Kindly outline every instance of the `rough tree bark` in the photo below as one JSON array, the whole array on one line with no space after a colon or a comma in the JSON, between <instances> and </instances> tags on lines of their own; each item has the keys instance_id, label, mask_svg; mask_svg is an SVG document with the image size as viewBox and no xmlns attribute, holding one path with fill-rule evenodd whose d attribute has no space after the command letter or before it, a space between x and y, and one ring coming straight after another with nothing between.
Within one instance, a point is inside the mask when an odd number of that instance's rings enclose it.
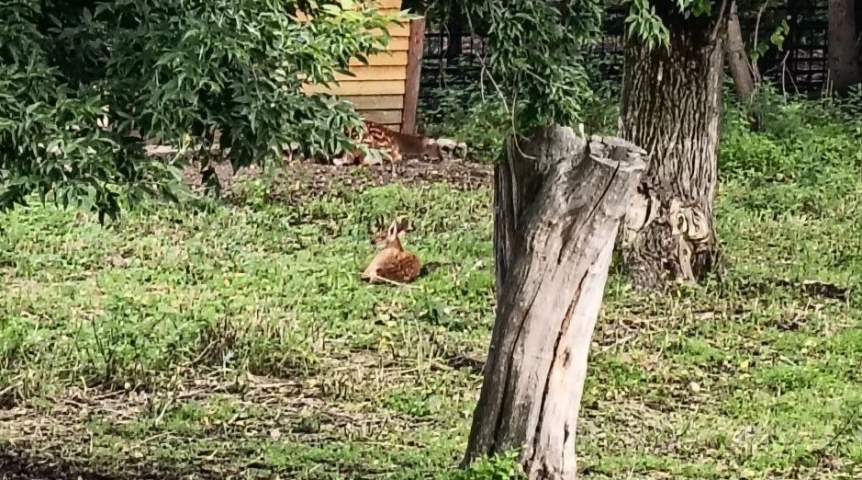
<instances>
[{"instance_id":1,"label":"rough tree bark","mask_svg":"<svg viewBox=\"0 0 862 480\"><path fill-rule=\"evenodd\" d=\"M829 67L833 91L839 94L846 93L849 88L855 84L862 82L862 69L857 48L856 22L854 0L828 0L828 49Z\"/></svg>"},{"instance_id":2,"label":"rough tree bark","mask_svg":"<svg viewBox=\"0 0 862 480\"><path fill-rule=\"evenodd\" d=\"M661 290L672 280L698 281L718 265L719 255L714 225L713 205L717 176L717 161L723 69L723 42L730 2L716 1L710 14L684 19L677 11L676 1L658 0L652 3L670 32L670 48L649 48L634 35L626 43L619 130L621 137L646 149L652 159L649 170L632 201L620 239L623 261L632 282L636 287Z\"/></svg>"},{"instance_id":3,"label":"rough tree bark","mask_svg":"<svg viewBox=\"0 0 862 480\"><path fill-rule=\"evenodd\" d=\"M482 390L474 415L464 466L479 456L501 454L517 448L521 462L530 479L574 479L576 475L575 454L575 432L592 334L601 303L616 235L630 197L647 166L645 151L619 139L593 136L588 143L574 134L571 128L554 126L541 129L517 145L509 138L507 162L496 167L495 218L495 253L498 305Z\"/></svg>"},{"instance_id":4,"label":"rough tree bark","mask_svg":"<svg viewBox=\"0 0 862 480\"><path fill-rule=\"evenodd\" d=\"M755 71L747 55L739 21L736 2L732 2L729 14L727 30L727 40L725 44L725 52L730 72L732 78L737 98L739 101L744 103L749 101L754 91L755 85Z\"/></svg>"}]
</instances>

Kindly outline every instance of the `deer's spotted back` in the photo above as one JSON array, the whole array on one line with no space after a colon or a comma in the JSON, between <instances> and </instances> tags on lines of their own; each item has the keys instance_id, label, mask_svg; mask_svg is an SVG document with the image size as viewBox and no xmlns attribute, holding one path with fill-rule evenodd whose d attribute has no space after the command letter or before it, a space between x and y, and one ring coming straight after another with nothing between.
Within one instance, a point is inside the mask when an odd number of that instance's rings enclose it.
<instances>
[{"instance_id":1,"label":"deer's spotted back","mask_svg":"<svg viewBox=\"0 0 862 480\"><path fill-rule=\"evenodd\" d=\"M397 133L382 125L372 121L365 120L359 141L370 148L379 149L387 149L394 162L401 161L401 156L400 149L395 137Z\"/></svg>"}]
</instances>

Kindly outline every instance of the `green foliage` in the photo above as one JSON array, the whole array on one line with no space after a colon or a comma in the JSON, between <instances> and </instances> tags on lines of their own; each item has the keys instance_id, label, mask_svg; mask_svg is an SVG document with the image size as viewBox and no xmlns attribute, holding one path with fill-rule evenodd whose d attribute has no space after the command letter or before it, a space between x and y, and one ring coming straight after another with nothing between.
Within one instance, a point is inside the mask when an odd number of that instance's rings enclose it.
<instances>
[{"instance_id":1,"label":"green foliage","mask_svg":"<svg viewBox=\"0 0 862 480\"><path fill-rule=\"evenodd\" d=\"M642 39L650 49L654 48L659 45L668 48L670 35L668 30L661 18L656 14L655 5L651 5L648 0L627 0L623 3L629 3L629 14L625 20L625 29L627 37L634 37Z\"/></svg>"},{"instance_id":2,"label":"green foliage","mask_svg":"<svg viewBox=\"0 0 862 480\"><path fill-rule=\"evenodd\" d=\"M71 86L63 82L60 71L49 63L50 57L42 48L44 37L33 20L43 15L38 1L19 0L0 4L0 16L6 19L0 27L0 138L0 209L7 209L17 204L23 204L29 193L36 192L44 201L50 194L57 203L67 204L79 198L87 199L100 211L115 211L118 207L119 190L117 183L125 185L141 182L136 188L145 189L143 173L164 173L155 165L142 164L135 160L141 156L141 149L119 143L117 139L96 127L104 102L100 93L89 88Z\"/></svg>"},{"instance_id":3,"label":"green foliage","mask_svg":"<svg viewBox=\"0 0 862 480\"><path fill-rule=\"evenodd\" d=\"M425 127L425 133L436 137L453 138L468 144L467 158L472 161L485 162L492 162L502 158L505 138L508 132L512 131L513 116L507 114L506 107L499 97L488 86L484 88L471 87L454 90L440 90L434 91L428 105L420 110L420 121Z\"/></svg>"},{"instance_id":4,"label":"green foliage","mask_svg":"<svg viewBox=\"0 0 862 480\"><path fill-rule=\"evenodd\" d=\"M862 131L862 95L850 96L845 99L825 99L813 101L794 98L784 99L770 83L763 83L757 92L752 105L741 106L728 101L724 109L722 141L720 151L719 175L723 179L744 179L756 185L772 182L791 182L797 186L808 187L821 183L823 178L832 178L832 189L848 192L855 188L855 176L862 174L862 151L859 138ZM760 131L752 132L750 122L752 109L759 113Z\"/></svg>"},{"instance_id":5,"label":"green foliage","mask_svg":"<svg viewBox=\"0 0 862 480\"><path fill-rule=\"evenodd\" d=\"M643 42L649 50L660 46L666 49L670 49L670 29L683 28L682 22L690 22L694 19L712 19L717 18L714 6L719 6L726 11L730 3L708 0L623 0L623 4L629 4L629 13L625 21L625 33L628 38L636 38ZM700 23L706 27L710 22Z\"/></svg>"},{"instance_id":6,"label":"green foliage","mask_svg":"<svg viewBox=\"0 0 862 480\"><path fill-rule=\"evenodd\" d=\"M855 132L859 134L859 138L862 138L862 84L857 84L850 87L848 91L841 97L826 97L821 100L822 105L827 109L834 108L835 115L826 118L834 118L836 117L850 127L855 127Z\"/></svg>"},{"instance_id":7,"label":"green foliage","mask_svg":"<svg viewBox=\"0 0 862 480\"><path fill-rule=\"evenodd\" d=\"M419 123L424 125L424 132L434 136L459 139L468 145L467 159L480 162L492 162L504 156L504 141L507 134L513 130L514 124L522 114L525 103L516 104L520 109L513 115L507 112L508 105L497 93L494 84L486 78L483 82L455 89L439 89L428 92L429 98L419 108ZM579 101L579 118L588 134L616 135L619 106L620 83L607 78L602 72L610 66L619 66L620 59L606 56L591 55L585 57L580 65L588 75L582 88L591 93Z\"/></svg>"},{"instance_id":8,"label":"green foliage","mask_svg":"<svg viewBox=\"0 0 862 480\"><path fill-rule=\"evenodd\" d=\"M471 21L482 21L481 30L487 30L490 53L488 64L492 93L504 99L517 132L550 122L567 125L575 125L581 117L581 108L592 95L587 86L587 73L583 65L584 48L599 36L603 4L602 0L567 0L552 3L527 0L502 1L496 0L462 2L462 7Z\"/></svg>"},{"instance_id":9,"label":"green foliage","mask_svg":"<svg viewBox=\"0 0 862 480\"><path fill-rule=\"evenodd\" d=\"M584 108L584 116L583 123L588 134L616 135L618 127L619 103L621 84L618 80L603 73L615 67L622 71L623 61L622 55L593 54L586 59L585 65L590 77L590 85L593 95Z\"/></svg>"},{"instance_id":10,"label":"green foliage","mask_svg":"<svg viewBox=\"0 0 862 480\"><path fill-rule=\"evenodd\" d=\"M141 139L127 136L134 128L145 137L197 152L205 168L210 161L208 152L218 130L225 157L236 167L280 161L284 147L295 141L306 155L331 153L350 144L345 132L359 125L350 104L300 92L301 83L326 83L345 70L351 57L361 58L386 48L389 33L375 37L368 30L388 27L403 16L381 14L367 8L352 12L350 1L324 2L253 0L88 1L71 3L54 1L18 0L0 5L0 14L6 19L0 29L0 210L24 203L32 192L64 205L81 202L85 208L116 216L122 200L134 201L151 194L174 198L178 168L187 162L184 151L168 160L146 157ZM298 7L312 18L301 24L293 15ZM100 128L98 119L107 120L111 130Z\"/></svg>"},{"instance_id":11,"label":"green foliage","mask_svg":"<svg viewBox=\"0 0 862 480\"><path fill-rule=\"evenodd\" d=\"M769 49L775 47L780 51L783 47L783 43L789 33L790 29L789 25L786 19L782 19L779 23L767 38L762 40L759 40L757 44L752 47L749 54L751 62L755 64Z\"/></svg>"},{"instance_id":12,"label":"green foliage","mask_svg":"<svg viewBox=\"0 0 862 480\"><path fill-rule=\"evenodd\" d=\"M462 470L445 477L445 480L517 480L526 479L527 477L518 461L518 452L509 452L504 455L497 455L491 458L483 457L473 461L466 470Z\"/></svg>"}]
</instances>

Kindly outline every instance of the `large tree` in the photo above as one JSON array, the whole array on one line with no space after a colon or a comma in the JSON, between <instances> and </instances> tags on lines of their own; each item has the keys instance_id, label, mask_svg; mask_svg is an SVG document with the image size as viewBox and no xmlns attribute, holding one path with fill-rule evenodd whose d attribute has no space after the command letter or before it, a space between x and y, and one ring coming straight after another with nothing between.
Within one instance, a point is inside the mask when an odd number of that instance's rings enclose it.
<instances>
[{"instance_id":1,"label":"large tree","mask_svg":"<svg viewBox=\"0 0 862 480\"><path fill-rule=\"evenodd\" d=\"M518 461L531 479L571 479L576 476L575 445L579 404L586 375L589 346L599 309L618 228L634 189L646 167L645 152L620 139L578 136L572 126L578 123L582 105L590 98L583 58L584 47L598 35L602 0L565 0L554 2L484 0L464 3L465 12L487 27L491 49L490 72L495 92L504 99L511 117L512 130L507 138L505 155L495 167L494 238L498 306L482 390L474 415L464 464L481 457L517 452Z\"/></svg>"},{"instance_id":2,"label":"large tree","mask_svg":"<svg viewBox=\"0 0 862 480\"><path fill-rule=\"evenodd\" d=\"M625 264L634 283L644 288L661 288L671 279L694 281L702 278L716 266L719 254L715 228L713 203L716 189L720 115L724 56L723 44L731 0L656 0L649 3L633 0L630 27L625 45L625 58L619 126L620 136L646 149L651 156L651 165L630 208L622 238ZM645 31L657 31L660 35L643 35Z\"/></svg>"},{"instance_id":3,"label":"large tree","mask_svg":"<svg viewBox=\"0 0 862 480\"><path fill-rule=\"evenodd\" d=\"M579 406L590 343L620 219L625 214L624 257L637 284L649 287L663 286L667 274L693 280L712 267L717 251L712 208L716 178L716 160L724 52L722 46L730 4L705 0L632 0L629 14L620 131L627 141L595 137L586 142L558 124L570 125L579 117L581 101L589 97L578 61L578 52L594 34L595 18L585 14L584 1L536 2L483 0L470 9L490 25L491 69L499 93L509 101L513 127L504 158L495 168L495 254L498 304L483 386L474 416L465 461L514 450L529 479L573 479L576 475L574 449ZM649 175L641 182L641 170L650 163ZM639 160L652 155L653 162Z\"/></svg>"},{"instance_id":4,"label":"large tree","mask_svg":"<svg viewBox=\"0 0 862 480\"><path fill-rule=\"evenodd\" d=\"M855 0L828 0L828 34L829 70L834 91L840 94L845 93L852 86L862 82L862 60L857 45L857 25Z\"/></svg>"}]
</instances>

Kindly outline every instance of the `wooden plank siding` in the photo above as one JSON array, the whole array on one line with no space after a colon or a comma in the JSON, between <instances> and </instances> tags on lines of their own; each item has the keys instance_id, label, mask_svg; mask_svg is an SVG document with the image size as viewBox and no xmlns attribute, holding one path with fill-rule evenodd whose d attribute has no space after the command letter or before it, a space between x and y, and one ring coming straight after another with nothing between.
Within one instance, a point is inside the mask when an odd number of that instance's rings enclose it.
<instances>
[{"instance_id":1,"label":"wooden plank siding","mask_svg":"<svg viewBox=\"0 0 862 480\"><path fill-rule=\"evenodd\" d=\"M369 110L363 112L363 116L368 120L383 124L396 124L402 122L402 109L397 109L395 110Z\"/></svg>"},{"instance_id":2,"label":"wooden plank siding","mask_svg":"<svg viewBox=\"0 0 862 480\"><path fill-rule=\"evenodd\" d=\"M337 73L334 80L340 83L355 81L375 81L398 80L406 80L407 76L407 72L405 66L359 66L348 69L353 76Z\"/></svg>"},{"instance_id":3,"label":"wooden plank siding","mask_svg":"<svg viewBox=\"0 0 862 480\"><path fill-rule=\"evenodd\" d=\"M355 96L341 96L340 99L348 101L354 104L355 108L360 111L385 110L399 110L404 108L404 95L381 95L373 96L357 95Z\"/></svg>"},{"instance_id":4,"label":"wooden plank siding","mask_svg":"<svg viewBox=\"0 0 862 480\"><path fill-rule=\"evenodd\" d=\"M342 74L336 74L334 83L329 86L317 85L305 85L303 91L307 93L328 93L353 103L356 109L364 118L385 125L395 131L413 133L415 128L415 119L421 58L424 36L424 18L399 25L393 25L388 30L391 37L388 46L388 52L381 53L369 56L367 65L357 59L351 59L349 68L353 76ZM401 11L402 0L377 0L372 2L378 10L388 12ZM375 29L374 33L381 34L381 29ZM300 20L308 18L299 13Z\"/></svg>"},{"instance_id":5,"label":"wooden plank siding","mask_svg":"<svg viewBox=\"0 0 862 480\"><path fill-rule=\"evenodd\" d=\"M369 67L370 66L403 66L407 64L408 58L408 51L396 51L394 52L380 53L367 57ZM351 58L349 65L350 67L359 66L364 66L366 65L356 58Z\"/></svg>"},{"instance_id":6,"label":"wooden plank siding","mask_svg":"<svg viewBox=\"0 0 862 480\"><path fill-rule=\"evenodd\" d=\"M402 0L375 0L370 4L379 10L393 9L400 10L402 5Z\"/></svg>"},{"instance_id":7,"label":"wooden plank siding","mask_svg":"<svg viewBox=\"0 0 862 480\"><path fill-rule=\"evenodd\" d=\"M332 88L322 85L307 85L302 88L305 93L329 93L338 96L385 95L403 95L405 92L405 80L373 80L371 81L345 81Z\"/></svg>"}]
</instances>

